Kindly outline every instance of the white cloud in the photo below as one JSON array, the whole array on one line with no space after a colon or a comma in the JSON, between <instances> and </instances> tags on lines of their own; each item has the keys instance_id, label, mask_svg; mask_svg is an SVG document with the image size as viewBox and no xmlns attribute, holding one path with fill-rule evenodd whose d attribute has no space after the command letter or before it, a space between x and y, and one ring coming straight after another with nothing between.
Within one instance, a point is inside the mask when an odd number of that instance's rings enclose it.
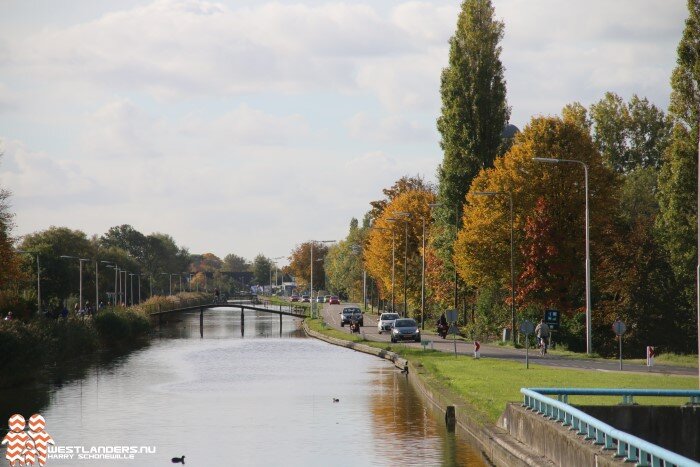
<instances>
[{"instance_id":1,"label":"white cloud","mask_svg":"<svg viewBox=\"0 0 700 467\"><path fill-rule=\"evenodd\" d=\"M388 142L402 144L417 141L423 141L431 136L430 130L423 125L399 115L393 115L382 118L378 118L365 112L359 112L346 121L346 126L350 134L353 138L379 142Z\"/></svg>"}]
</instances>

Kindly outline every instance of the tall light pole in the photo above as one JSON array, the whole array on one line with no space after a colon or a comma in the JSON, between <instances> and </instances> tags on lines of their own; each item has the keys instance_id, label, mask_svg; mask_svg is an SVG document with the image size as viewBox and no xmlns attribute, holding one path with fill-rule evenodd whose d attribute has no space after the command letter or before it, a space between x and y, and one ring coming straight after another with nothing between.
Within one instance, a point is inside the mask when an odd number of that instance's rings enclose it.
<instances>
[{"instance_id":1,"label":"tall light pole","mask_svg":"<svg viewBox=\"0 0 700 467\"><path fill-rule=\"evenodd\" d=\"M516 330L515 323L515 288L514 265L514 231L513 208L513 199L512 192L507 192L500 191L496 192L473 192L472 194L479 196L489 196L493 197L498 196L508 196L510 211L510 265L511 287L511 339L513 344L515 345L515 334Z\"/></svg>"},{"instance_id":2,"label":"tall light pole","mask_svg":"<svg viewBox=\"0 0 700 467\"><path fill-rule=\"evenodd\" d=\"M17 250L18 253L20 253L32 255L36 254L37 272L37 313L41 314L41 290L40 283L41 285L40 272L40 265L39 254L33 252L22 250Z\"/></svg>"},{"instance_id":3,"label":"tall light pole","mask_svg":"<svg viewBox=\"0 0 700 467\"><path fill-rule=\"evenodd\" d=\"M697 289L697 327L698 349L698 366L699 388L700 386L700 139L699 137L698 146L698 183L697 188L698 192L697 225L697 252L698 256L697 261L697 273L696 271L697 283L696 285ZM699 134L700 132L700 124L699 126Z\"/></svg>"},{"instance_id":4,"label":"tall light pole","mask_svg":"<svg viewBox=\"0 0 700 467\"><path fill-rule=\"evenodd\" d=\"M454 273L454 309L457 310L458 294L458 286L457 282L458 278L457 273L457 266L455 261L453 259ZM458 226L458 220L459 206L455 206L454 210L455 228L457 232ZM428 206L435 207L444 206L444 203L432 203Z\"/></svg>"},{"instance_id":5,"label":"tall light pole","mask_svg":"<svg viewBox=\"0 0 700 467\"><path fill-rule=\"evenodd\" d=\"M380 227L374 227L373 225L372 230L386 231L391 229L392 233L392 259L391 290L391 301L392 305L391 312L394 312L394 286L395 264L395 237L393 229L384 228Z\"/></svg>"},{"instance_id":6,"label":"tall light pole","mask_svg":"<svg viewBox=\"0 0 700 467\"><path fill-rule=\"evenodd\" d=\"M403 312L404 316L407 316L407 231L408 219L412 215L408 212L403 212L399 211L394 213L395 214L403 216L402 218L389 218L386 220L393 222L399 221L403 221L405 229L404 252L404 278L403 293L404 303Z\"/></svg>"},{"instance_id":7,"label":"tall light pole","mask_svg":"<svg viewBox=\"0 0 700 467\"><path fill-rule=\"evenodd\" d=\"M82 296L82 266L83 262L85 262L89 261L89 259L85 259L74 256L66 255L62 255L59 257L67 259L78 259L79 263L79 309L82 309L83 305Z\"/></svg>"},{"instance_id":8,"label":"tall light pole","mask_svg":"<svg viewBox=\"0 0 700 467\"><path fill-rule=\"evenodd\" d=\"M322 243L320 244L328 243L332 243L336 240L325 240L319 241L311 240L310 243L310 290L309 295L310 293L311 311L311 317L314 318L314 313L313 290L313 267L314 263L313 258L313 249L314 243Z\"/></svg>"},{"instance_id":9,"label":"tall light pole","mask_svg":"<svg viewBox=\"0 0 700 467\"><path fill-rule=\"evenodd\" d=\"M276 257L271 259L272 262L275 266L275 286L277 286L278 278L277 272L278 274L277 260L284 259L284 256L279 256L281 257ZM272 285L271 287L271 296L272 294Z\"/></svg>"},{"instance_id":10,"label":"tall light pole","mask_svg":"<svg viewBox=\"0 0 700 467\"><path fill-rule=\"evenodd\" d=\"M169 275L169 295L172 296L172 275L174 274L162 272L164 273L160 273L160 275Z\"/></svg>"},{"instance_id":11,"label":"tall light pole","mask_svg":"<svg viewBox=\"0 0 700 467\"><path fill-rule=\"evenodd\" d=\"M590 260L589 237L589 203L588 172L588 166L583 162L578 160L547 158L542 158L536 157L532 159L537 162L550 163L570 163L579 164L584 168L585 190L585 274L586 324L586 352L589 356L592 352L592 333L591 310L591 301L590 294L591 290L590 281Z\"/></svg>"},{"instance_id":12,"label":"tall light pole","mask_svg":"<svg viewBox=\"0 0 700 467\"><path fill-rule=\"evenodd\" d=\"M115 284L113 300L113 306L116 306L117 281L117 273L118 269L117 265L109 261L102 260L101 263L105 264L107 268L114 268L115 270Z\"/></svg>"}]
</instances>

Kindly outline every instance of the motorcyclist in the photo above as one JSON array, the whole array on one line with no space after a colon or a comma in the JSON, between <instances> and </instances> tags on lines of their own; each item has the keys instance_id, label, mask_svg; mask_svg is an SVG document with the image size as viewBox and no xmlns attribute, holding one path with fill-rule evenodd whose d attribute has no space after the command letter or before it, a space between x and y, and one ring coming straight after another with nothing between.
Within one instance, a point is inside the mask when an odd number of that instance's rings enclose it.
<instances>
[{"instance_id":1,"label":"motorcyclist","mask_svg":"<svg viewBox=\"0 0 700 467\"><path fill-rule=\"evenodd\" d=\"M437 324L438 334L444 339L446 336L448 332L448 325L446 317L444 313L440 316L440 318Z\"/></svg>"}]
</instances>

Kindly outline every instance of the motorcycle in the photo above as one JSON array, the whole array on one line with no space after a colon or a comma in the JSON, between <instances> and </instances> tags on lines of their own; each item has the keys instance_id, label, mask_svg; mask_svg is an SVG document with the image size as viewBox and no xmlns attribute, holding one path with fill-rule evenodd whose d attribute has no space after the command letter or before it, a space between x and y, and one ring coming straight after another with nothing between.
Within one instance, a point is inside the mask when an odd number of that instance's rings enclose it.
<instances>
[{"instance_id":1,"label":"motorcycle","mask_svg":"<svg viewBox=\"0 0 700 467\"><path fill-rule=\"evenodd\" d=\"M437 330L438 334L441 338L445 339L448 333L449 329L449 327L447 323L443 323L439 321L437 325Z\"/></svg>"},{"instance_id":2,"label":"motorcycle","mask_svg":"<svg viewBox=\"0 0 700 467\"><path fill-rule=\"evenodd\" d=\"M360 333L360 324L359 320L357 320L353 319L350 324L350 329L351 333Z\"/></svg>"}]
</instances>

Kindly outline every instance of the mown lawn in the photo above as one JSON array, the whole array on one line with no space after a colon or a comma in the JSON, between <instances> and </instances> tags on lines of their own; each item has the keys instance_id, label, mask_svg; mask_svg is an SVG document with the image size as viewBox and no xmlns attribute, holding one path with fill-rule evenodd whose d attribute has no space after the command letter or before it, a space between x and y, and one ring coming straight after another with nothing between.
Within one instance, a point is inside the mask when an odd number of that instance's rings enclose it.
<instances>
[{"instance_id":1,"label":"mown lawn","mask_svg":"<svg viewBox=\"0 0 700 467\"><path fill-rule=\"evenodd\" d=\"M698 389L697 377L628 373L552 368L531 363L528 370L523 363L490 358L474 359L470 356L461 355L456 357L452 354L437 351L416 349L401 345L363 341L361 337L345 332L324 328L320 320L308 320L309 328L331 336L393 351L424 369L430 378L459 395L473 407L477 414L495 423L503 411L506 403L521 400L520 389L524 387L571 387L606 388ZM619 397L607 397L576 396L568 398L571 404L615 404L621 402ZM688 401L683 399L659 398L634 398L640 404L666 404L679 405Z\"/></svg>"}]
</instances>

